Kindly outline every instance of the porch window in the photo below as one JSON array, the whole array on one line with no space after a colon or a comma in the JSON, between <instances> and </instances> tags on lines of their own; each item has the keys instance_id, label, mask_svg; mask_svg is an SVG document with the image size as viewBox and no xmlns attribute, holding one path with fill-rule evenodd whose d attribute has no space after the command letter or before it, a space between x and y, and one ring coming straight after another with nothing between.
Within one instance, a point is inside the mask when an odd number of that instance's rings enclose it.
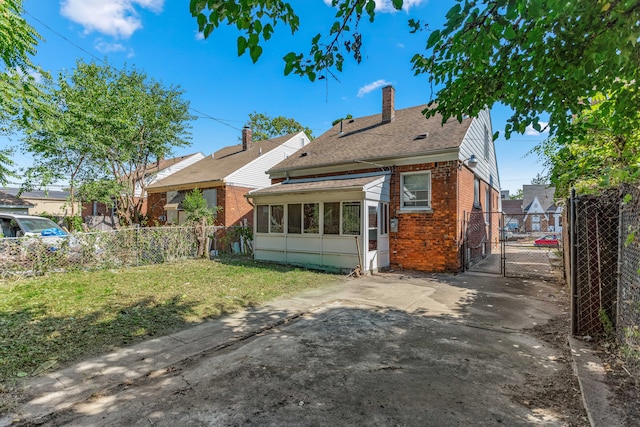
<instances>
[{"instance_id":1,"label":"porch window","mask_svg":"<svg viewBox=\"0 0 640 427\"><path fill-rule=\"evenodd\" d=\"M324 204L324 219L323 234L336 235L340 233L340 202L328 202Z\"/></svg>"},{"instance_id":2,"label":"porch window","mask_svg":"<svg viewBox=\"0 0 640 427\"><path fill-rule=\"evenodd\" d=\"M256 225L256 229L258 233L269 233L269 205L257 205L256 208L257 216L256 220L257 224Z\"/></svg>"},{"instance_id":3,"label":"porch window","mask_svg":"<svg viewBox=\"0 0 640 427\"><path fill-rule=\"evenodd\" d=\"M305 203L303 213L303 232L306 234L319 234L319 203Z\"/></svg>"},{"instance_id":4,"label":"porch window","mask_svg":"<svg viewBox=\"0 0 640 427\"><path fill-rule=\"evenodd\" d=\"M343 209L342 216L342 234L351 235L360 235L361 221L361 202L343 202L342 209Z\"/></svg>"},{"instance_id":5,"label":"porch window","mask_svg":"<svg viewBox=\"0 0 640 427\"><path fill-rule=\"evenodd\" d=\"M270 233L283 233L284 231L283 227L284 221L284 205L271 205L270 226Z\"/></svg>"},{"instance_id":6,"label":"porch window","mask_svg":"<svg viewBox=\"0 0 640 427\"><path fill-rule=\"evenodd\" d=\"M287 232L291 234L300 234L302 231L302 204L288 204L288 223Z\"/></svg>"},{"instance_id":7,"label":"porch window","mask_svg":"<svg viewBox=\"0 0 640 427\"><path fill-rule=\"evenodd\" d=\"M371 251L377 250L378 236L378 211L377 206L368 206L368 250Z\"/></svg>"},{"instance_id":8,"label":"porch window","mask_svg":"<svg viewBox=\"0 0 640 427\"><path fill-rule=\"evenodd\" d=\"M431 192L430 186L431 182L431 172L421 172L417 173L409 173L401 175L402 201L401 209L429 209L431 206L430 200Z\"/></svg>"}]
</instances>

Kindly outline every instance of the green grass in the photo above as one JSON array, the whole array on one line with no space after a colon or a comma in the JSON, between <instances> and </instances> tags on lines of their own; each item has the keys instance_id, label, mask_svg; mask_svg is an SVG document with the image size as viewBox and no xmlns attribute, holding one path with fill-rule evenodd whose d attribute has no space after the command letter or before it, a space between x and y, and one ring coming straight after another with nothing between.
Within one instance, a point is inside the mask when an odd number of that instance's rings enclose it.
<instances>
[{"instance_id":1,"label":"green grass","mask_svg":"<svg viewBox=\"0 0 640 427\"><path fill-rule=\"evenodd\" d=\"M224 259L219 261L199 260L126 269L58 274L6 283L0 281L0 390L20 378L36 375L43 370L59 368L74 361L175 331L200 321L261 303L305 289L323 286L338 280L338 276L281 265L263 264L247 260Z\"/></svg>"}]
</instances>

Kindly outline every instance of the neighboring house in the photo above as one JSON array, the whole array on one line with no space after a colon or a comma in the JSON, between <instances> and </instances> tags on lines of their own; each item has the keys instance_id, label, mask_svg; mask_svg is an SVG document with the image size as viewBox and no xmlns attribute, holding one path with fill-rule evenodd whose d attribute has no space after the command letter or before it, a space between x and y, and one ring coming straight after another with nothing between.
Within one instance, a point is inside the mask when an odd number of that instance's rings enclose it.
<instances>
[{"instance_id":1,"label":"neighboring house","mask_svg":"<svg viewBox=\"0 0 640 427\"><path fill-rule=\"evenodd\" d=\"M21 193L19 188L0 188L0 191L17 197L20 193L20 200L24 201L31 204L25 214L34 215L46 214L58 217L63 217L71 215L71 205L69 201L70 194L68 191L52 190L42 190L26 191ZM74 212L79 215L82 205L76 201Z\"/></svg>"},{"instance_id":2,"label":"neighboring house","mask_svg":"<svg viewBox=\"0 0 640 427\"><path fill-rule=\"evenodd\" d=\"M524 232L524 217L525 215L522 207L523 199L518 199L514 200L502 200L502 211L504 215L504 224L506 231L515 232Z\"/></svg>"},{"instance_id":3,"label":"neighboring house","mask_svg":"<svg viewBox=\"0 0 640 427\"><path fill-rule=\"evenodd\" d=\"M179 172L158 181L148 186L148 207L147 214L152 221L156 219L159 223L176 224L184 223L186 216L181 204L186 193L197 188L201 190L210 207L220 207L216 217L216 224L228 226L253 222L253 208L244 197L247 192L270 185L271 181L265 172L270 168L309 143L309 138L302 132L279 137L268 140L252 141L252 130L245 127L242 132L242 144L225 147L193 164Z\"/></svg>"},{"instance_id":4,"label":"neighboring house","mask_svg":"<svg viewBox=\"0 0 640 427\"><path fill-rule=\"evenodd\" d=\"M269 170L274 186L249 192L248 197L255 206L254 255L256 259L344 270L360 268L362 273L391 267L438 272L453 272L462 270L464 242L469 236L465 224L471 213L482 226L478 229L484 242L499 241L498 221L483 211L500 211L499 181L489 111L481 111L477 118L463 117L462 122L452 119L443 124L439 115L427 120L422 113L424 105L395 111L394 87L383 87L382 114L344 120L297 152Z\"/></svg>"},{"instance_id":5,"label":"neighboring house","mask_svg":"<svg viewBox=\"0 0 640 427\"><path fill-rule=\"evenodd\" d=\"M169 159L161 159L147 166L144 180L147 187L160 180L170 176L186 168L205 157L203 153L196 153L176 157ZM87 221L87 217L111 217L115 215L115 209L104 204L94 201L94 202L83 203L82 216ZM134 196L137 198L144 197L141 212L147 212L148 208L148 201L146 191L143 195L142 185L136 184Z\"/></svg>"},{"instance_id":6,"label":"neighboring house","mask_svg":"<svg viewBox=\"0 0 640 427\"><path fill-rule=\"evenodd\" d=\"M523 185L523 198L522 203L524 216L523 221L524 230L527 232L562 232L562 207L555 204L555 187L551 187L545 184L541 185L532 185Z\"/></svg>"},{"instance_id":7,"label":"neighboring house","mask_svg":"<svg viewBox=\"0 0 640 427\"><path fill-rule=\"evenodd\" d=\"M26 201L6 192L6 189L2 189L0 192L0 212L4 212L18 214L22 214L26 215L29 214L29 209L35 206L31 203Z\"/></svg>"}]
</instances>

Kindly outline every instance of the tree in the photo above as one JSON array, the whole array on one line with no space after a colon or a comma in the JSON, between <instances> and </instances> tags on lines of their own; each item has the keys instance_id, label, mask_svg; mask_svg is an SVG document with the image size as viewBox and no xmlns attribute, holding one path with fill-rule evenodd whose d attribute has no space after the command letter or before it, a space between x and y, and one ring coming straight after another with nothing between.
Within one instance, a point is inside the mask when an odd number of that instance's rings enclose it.
<instances>
[{"instance_id":1,"label":"tree","mask_svg":"<svg viewBox=\"0 0 640 427\"><path fill-rule=\"evenodd\" d=\"M534 185L542 185L549 184L549 180L547 176L540 174L542 173L537 173L537 174L533 179L532 177L531 184Z\"/></svg>"},{"instance_id":2,"label":"tree","mask_svg":"<svg viewBox=\"0 0 640 427\"><path fill-rule=\"evenodd\" d=\"M594 103L586 107L574 118L573 126L580 129L575 132L576 137L570 140L562 140L558 137L549 138L535 149L538 155L546 159L546 165L550 171L549 179L556 188L556 195L567 197L572 187L581 193L587 193L605 187L615 186L624 182L636 182L640 177L640 128L628 134L615 134L610 125L611 115L599 102L599 97L594 97ZM637 115L640 121L640 110Z\"/></svg>"},{"instance_id":3,"label":"tree","mask_svg":"<svg viewBox=\"0 0 640 427\"><path fill-rule=\"evenodd\" d=\"M425 113L428 117L440 113L444 122L451 117L462 119L464 114L475 115L485 108L501 102L514 110L504 131L508 138L512 132L524 132L529 124L540 131L540 118L543 113L549 113L551 135L570 133L571 116L581 109L584 102L598 93L608 93L608 108L614 113L611 122L617 133L638 127L638 122L628 123L625 118L635 118L640 95L639 86L640 55L637 44L640 34L640 3L636 0L602 0L598 2L554 0L458 0L446 15L447 21L443 28L430 31L426 44L427 52L415 54L412 61L415 74L426 74L437 90ZM241 2L217 2L201 0L191 0L190 8L206 38L222 23L234 24L242 34L237 38L238 55L248 53L255 63L263 52L262 44L270 39L278 22L282 22L294 33L299 29L299 19L290 5L283 0L249 0ZM357 62L361 61L362 35L358 25L363 16L374 22L376 0L333 0L336 20L328 26L327 34L318 34L312 39L309 55L289 51L284 57L284 73L305 76L311 80L342 69L345 54L351 55ZM418 20L409 19L410 31L432 30ZM399 11L405 3L401 0L392 0L393 7Z\"/></svg>"},{"instance_id":4,"label":"tree","mask_svg":"<svg viewBox=\"0 0 640 427\"><path fill-rule=\"evenodd\" d=\"M0 4L0 95L0 134L8 134L11 130L11 120L18 120L23 121L30 115L36 114L43 104L39 101L40 91L34 75L37 74L46 75L32 63L30 57L36 53L36 46L41 37L21 16L22 10L22 0L2 0ZM17 176L11 167L15 164L10 158L11 150L0 150L0 184L6 185L8 178Z\"/></svg>"},{"instance_id":5,"label":"tree","mask_svg":"<svg viewBox=\"0 0 640 427\"><path fill-rule=\"evenodd\" d=\"M509 195L510 200L519 200L523 199L523 192L522 188L518 189L515 194L510 194L510 197Z\"/></svg>"},{"instance_id":6,"label":"tree","mask_svg":"<svg viewBox=\"0 0 640 427\"><path fill-rule=\"evenodd\" d=\"M146 188L147 168L159 159L164 158L171 153L172 148L188 144L188 121L193 118L188 111L188 103L181 98L183 91L175 87L166 87L148 77L142 72L132 69L117 70L107 64L85 63L79 60L75 71L59 73L56 85L51 81L46 94L55 107L54 111L38 120L31 120L24 127L24 143L26 150L34 154L38 161L29 171L29 176L40 184L61 177L69 179L73 189L80 183L110 179L123 190L114 195L119 219L126 225L141 222L143 197Z\"/></svg>"},{"instance_id":7,"label":"tree","mask_svg":"<svg viewBox=\"0 0 640 427\"><path fill-rule=\"evenodd\" d=\"M218 206L210 208L200 189L196 188L186 194L182 202L182 206L186 213L186 220L194 224L198 245L197 253L198 257L203 257L206 252L206 226L214 222L216 212L220 209Z\"/></svg>"},{"instance_id":8,"label":"tree","mask_svg":"<svg viewBox=\"0 0 640 427\"><path fill-rule=\"evenodd\" d=\"M295 120L291 118L280 116L273 118L261 113L259 113L255 112L249 114L249 120L246 124L252 131L252 138L257 141L269 139L280 136L303 131L311 139L313 139L312 131L307 127L305 127Z\"/></svg>"},{"instance_id":9,"label":"tree","mask_svg":"<svg viewBox=\"0 0 640 427\"><path fill-rule=\"evenodd\" d=\"M350 114L347 114L345 117L337 119L332 121L332 126L334 126L344 120L348 120L353 118L354 117Z\"/></svg>"}]
</instances>

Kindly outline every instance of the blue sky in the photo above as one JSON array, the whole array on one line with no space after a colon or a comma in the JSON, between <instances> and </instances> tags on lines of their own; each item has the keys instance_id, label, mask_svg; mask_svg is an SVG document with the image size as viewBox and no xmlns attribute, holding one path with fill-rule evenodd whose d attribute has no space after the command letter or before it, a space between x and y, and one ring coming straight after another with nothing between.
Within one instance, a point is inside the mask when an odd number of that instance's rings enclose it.
<instances>
[{"instance_id":1,"label":"blue sky","mask_svg":"<svg viewBox=\"0 0 640 427\"><path fill-rule=\"evenodd\" d=\"M328 0L292 0L291 4L300 18L300 30L294 35L280 22L273 38L264 45L264 53L256 65L247 56L237 57L235 27L219 27L206 41L198 34L196 20L190 16L188 0L24 0L25 19L46 39L39 44L34 62L54 74L63 69L74 69L77 57L87 61L107 59L113 67L133 66L166 85L177 85L185 90L184 97L199 118L192 123L192 146L175 150L177 156L199 151L209 154L224 146L236 144L248 115L254 111L272 116L292 117L319 135L328 129L334 119L350 114L356 117L379 113L381 108L381 86L392 83L396 90L396 109L427 103L432 94L427 75L414 76L409 61L415 52L423 52L427 34L409 34L407 23L408 18L421 19L433 28L440 27L449 8L455 3L451 0L405 0L406 11L390 11L390 1L378 1L379 13L373 25L364 19L360 26L364 44L362 64L347 60L343 73L337 75L338 80L330 78L312 83L305 78L283 75L283 56L290 51L307 52L312 37L319 32L326 33L335 13ZM514 192L544 169L535 155L525 156L546 135L514 135L508 142L501 137L496 143L502 188ZM491 110L494 130L503 130L509 111L503 107L496 107ZM20 155L16 159L20 166L28 166L29 158Z\"/></svg>"}]
</instances>

